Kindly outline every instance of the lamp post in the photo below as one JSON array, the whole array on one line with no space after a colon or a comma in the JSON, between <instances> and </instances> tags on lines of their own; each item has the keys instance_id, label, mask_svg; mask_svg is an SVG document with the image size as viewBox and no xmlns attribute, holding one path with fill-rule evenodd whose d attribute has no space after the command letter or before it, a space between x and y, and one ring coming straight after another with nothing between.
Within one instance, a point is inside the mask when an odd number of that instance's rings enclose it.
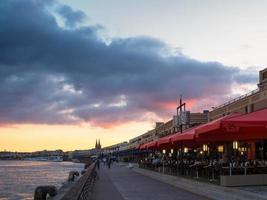
<instances>
[{"instance_id":1,"label":"lamp post","mask_svg":"<svg viewBox=\"0 0 267 200\"><path fill-rule=\"evenodd\" d=\"M181 116L181 115L184 108L184 112L185 110L186 103L183 103L182 100L182 95L180 95L179 107L178 105L176 109L177 109L177 120L180 112L180 118ZM180 133L184 132L183 131L183 125L181 122L179 125Z\"/></svg>"},{"instance_id":2,"label":"lamp post","mask_svg":"<svg viewBox=\"0 0 267 200\"><path fill-rule=\"evenodd\" d=\"M164 157L165 159L166 150L164 149L162 150L163 156L162 162L163 166L163 175L165 172L165 164Z\"/></svg>"},{"instance_id":3,"label":"lamp post","mask_svg":"<svg viewBox=\"0 0 267 200\"><path fill-rule=\"evenodd\" d=\"M183 175L184 175L184 160L183 162L184 156L183 145L181 141L181 147L180 145L181 153L181 158L180 156L181 160L180 167L181 165L180 170L180 174Z\"/></svg>"},{"instance_id":4,"label":"lamp post","mask_svg":"<svg viewBox=\"0 0 267 200\"><path fill-rule=\"evenodd\" d=\"M259 149L260 151L261 160L265 159L264 158L264 142L263 141L259 144L261 145Z\"/></svg>"}]
</instances>

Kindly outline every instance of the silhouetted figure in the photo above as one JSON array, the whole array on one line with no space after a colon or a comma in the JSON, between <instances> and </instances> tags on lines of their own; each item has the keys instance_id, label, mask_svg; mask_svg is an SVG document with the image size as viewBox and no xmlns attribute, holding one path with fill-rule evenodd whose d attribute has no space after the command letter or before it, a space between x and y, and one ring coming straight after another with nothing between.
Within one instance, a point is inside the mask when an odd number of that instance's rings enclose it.
<instances>
[{"instance_id":1,"label":"silhouetted figure","mask_svg":"<svg viewBox=\"0 0 267 200\"><path fill-rule=\"evenodd\" d=\"M98 158L96 162L97 167L98 171L100 168L100 162Z\"/></svg>"},{"instance_id":2,"label":"silhouetted figure","mask_svg":"<svg viewBox=\"0 0 267 200\"><path fill-rule=\"evenodd\" d=\"M107 162L107 160L108 159L104 158L103 159L104 166L106 166Z\"/></svg>"},{"instance_id":3,"label":"silhouetted figure","mask_svg":"<svg viewBox=\"0 0 267 200\"><path fill-rule=\"evenodd\" d=\"M107 163L109 170L111 166L111 160L112 159L108 158Z\"/></svg>"}]
</instances>

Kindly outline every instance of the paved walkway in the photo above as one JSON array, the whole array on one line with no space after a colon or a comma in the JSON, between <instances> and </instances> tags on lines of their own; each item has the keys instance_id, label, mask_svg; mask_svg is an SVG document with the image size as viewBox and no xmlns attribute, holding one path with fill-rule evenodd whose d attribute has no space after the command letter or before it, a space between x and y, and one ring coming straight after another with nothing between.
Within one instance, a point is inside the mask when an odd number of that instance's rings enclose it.
<instances>
[{"instance_id":1,"label":"paved walkway","mask_svg":"<svg viewBox=\"0 0 267 200\"><path fill-rule=\"evenodd\" d=\"M178 188L182 188L190 192L211 198L215 200L267 200L266 192L261 191L264 190L265 186L262 186L260 190L258 187L245 187L240 188L234 187L225 187L213 184L201 182L199 181L187 179L180 177L168 175L136 167L132 170L146 176L158 180L167 184L169 184ZM256 193L255 190L257 188L259 189Z\"/></svg>"},{"instance_id":2,"label":"paved walkway","mask_svg":"<svg viewBox=\"0 0 267 200\"><path fill-rule=\"evenodd\" d=\"M208 200L206 198L178 188L143 175L125 167L125 165L119 165L115 164L109 169L101 165L101 169L98 171L99 177L98 181L96 183L93 193L93 200L149 200Z\"/></svg>"},{"instance_id":3,"label":"paved walkway","mask_svg":"<svg viewBox=\"0 0 267 200\"><path fill-rule=\"evenodd\" d=\"M113 200L124 200L123 198L113 183L109 176L109 171L107 171L106 166L104 169L103 166L97 171L98 173L98 179L94 187L92 200ZM111 171L113 171L112 169Z\"/></svg>"}]
</instances>

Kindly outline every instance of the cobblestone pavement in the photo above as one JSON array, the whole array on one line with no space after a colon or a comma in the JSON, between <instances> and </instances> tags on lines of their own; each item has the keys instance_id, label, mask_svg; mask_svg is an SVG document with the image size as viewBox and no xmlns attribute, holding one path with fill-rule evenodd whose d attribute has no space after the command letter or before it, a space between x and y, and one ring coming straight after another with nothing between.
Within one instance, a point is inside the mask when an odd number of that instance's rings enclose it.
<instances>
[{"instance_id":1,"label":"cobblestone pavement","mask_svg":"<svg viewBox=\"0 0 267 200\"><path fill-rule=\"evenodd\" d=\"M208 198L203 197L181 189L175 187L170 185L148 177L135 172L122 165L115 164L109 169L103 166L101 168L98 172L99 176L99 179L96 183L95 188L93 194L93 200L130 200L203 200Z\"/></svg>"}]
</instances>

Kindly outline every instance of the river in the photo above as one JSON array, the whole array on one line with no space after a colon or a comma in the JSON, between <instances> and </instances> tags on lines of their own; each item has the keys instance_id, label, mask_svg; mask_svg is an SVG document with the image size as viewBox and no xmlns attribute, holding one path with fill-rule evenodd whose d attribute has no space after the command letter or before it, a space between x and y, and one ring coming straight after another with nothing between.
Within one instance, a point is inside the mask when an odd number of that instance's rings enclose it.
<instances>
[{"instance_id":1,"label":"river","mask_svg":"<svg viewBox=\"0 0 267 200\"><path fill-rule=\"evenodd\" d=\"M70 171L76 170L80 172L83 169L84 165L79 163L65 162L59 162L25 161L0 161L0 200L32 200L35 188L41 185L55 185L58 189L67 179L68 175Z\"/></svg>"}]
</instances>

